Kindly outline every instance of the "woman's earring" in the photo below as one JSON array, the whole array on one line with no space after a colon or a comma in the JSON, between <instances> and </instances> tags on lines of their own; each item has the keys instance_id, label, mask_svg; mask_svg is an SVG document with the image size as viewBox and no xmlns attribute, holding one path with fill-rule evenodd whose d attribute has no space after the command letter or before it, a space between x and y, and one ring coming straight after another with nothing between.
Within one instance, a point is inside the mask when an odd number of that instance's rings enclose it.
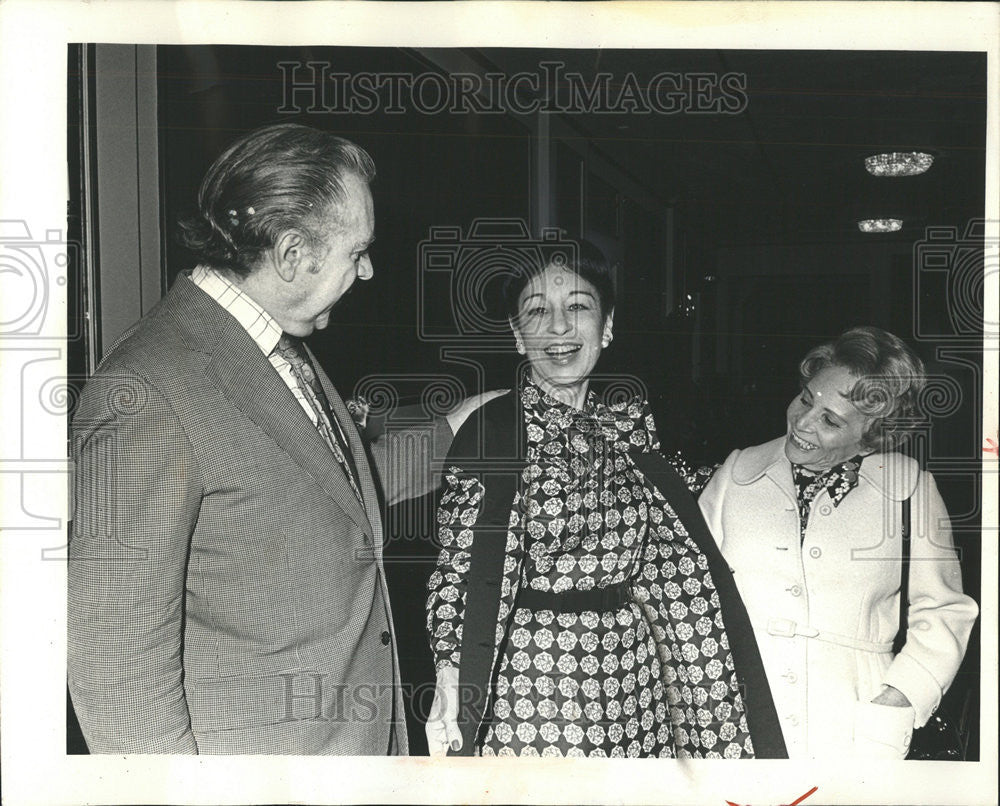
<instances>
[{"instance_id":1,"label":"woman's earring","mask_svg":"<svg viewBox=\"0 0 1000 806\"><path fill-rule=\"evenodd\" d=\"M613 339L613 333L606 331L602 340L602 347L606 349L610 344Z\"/></svg>"},{"instance_id":2,"label":"woman's earring","mask_svg":"<svg viewBox=\"0 0 1000 806\"><path fill-rule=\"evenodd\" d=\"M520 339L516 339L515 342L516 349L519 354L524 355L526 351L523 343Z\"/></svg>"}]
</instances>

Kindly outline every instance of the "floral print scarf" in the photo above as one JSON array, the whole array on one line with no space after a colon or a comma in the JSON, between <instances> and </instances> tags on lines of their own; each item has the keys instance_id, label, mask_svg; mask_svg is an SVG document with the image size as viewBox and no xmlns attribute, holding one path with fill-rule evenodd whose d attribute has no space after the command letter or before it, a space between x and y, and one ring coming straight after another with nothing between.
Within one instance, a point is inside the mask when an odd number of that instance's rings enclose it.
<instances>
[{"instance_id":1,"label":"floral print scarf","mask_svg":"<svg viewBox=\"0 0 1000 806\"><path fill-rule=\"evenodd\" d=\"M827 490L833 506L837 507L850 491L856 487L858 480L858 472L864 457L859 454L825 471L815 471L798 464L791 465L796 490L800 523L800 542L804 540L812 503L822 490Z\"/></svg>"}]
</instances>

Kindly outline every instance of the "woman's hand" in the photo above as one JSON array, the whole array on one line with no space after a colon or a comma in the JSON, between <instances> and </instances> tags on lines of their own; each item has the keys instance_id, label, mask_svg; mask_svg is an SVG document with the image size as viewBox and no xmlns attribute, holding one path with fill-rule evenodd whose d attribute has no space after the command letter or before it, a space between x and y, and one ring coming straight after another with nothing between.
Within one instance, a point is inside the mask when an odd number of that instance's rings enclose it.
<instances>
[{"instance_id":1,"label":"woman's hand","mask_svg":"<svg viewBox=\"0 0 1000 806\"><path fill-rule=\"evenodd\" d=\"M429 716L425 728L430 756L445 756L449 749L456 751L462 748L462 739L457 720L459 699L459 670L452 666L444 666L437 673L436 689Z\"/></svg>"},{"instance_id":2,"label":"woman's hand","mask_svg":"<svg viewBox=\"0 0 1000 806\"><path fill-rule=\"evenodd\" d=\"M907 697L899 690L891 686L885 686L878 696L872 699L872 703L878 705L886 705L896 707L909 707L911 704Z\"/></svg>"}]
</instances>

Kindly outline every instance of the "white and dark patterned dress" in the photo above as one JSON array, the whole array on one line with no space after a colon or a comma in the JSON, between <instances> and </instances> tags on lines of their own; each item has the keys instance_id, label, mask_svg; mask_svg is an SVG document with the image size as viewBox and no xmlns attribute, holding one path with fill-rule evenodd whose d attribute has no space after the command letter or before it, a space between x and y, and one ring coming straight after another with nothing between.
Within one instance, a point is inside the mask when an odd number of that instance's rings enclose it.
<instances>
[{"instance_id":1,"label":"white and dark patterned dress","mask_svg":"<svg viewBox=\"0 0 1000 806\"><path fill-rule=\"evenodd\" d=\"M527 437L527 462L511 515L512 527L518 520L523 542L509 537L505 576L519 578L519 587L554 592L603 588L650 575L665 601L659 606L670 622L656 637L650 620L634 600L611 612L555 613L516 605L506 613L506 640L501 646L491 717L480 747L482 755L629 757L681 756L740 757L753 754L745 720L729 703L740 701L716 596L705 563L667 503L646 484L627 451L659 449L649 405L641 401L611 407L598 403L592 391L582 412L560 403L528 381L520 392ZM438 515L442 551L429 583L428 626L437 667L460 664L465 581L483 489L477 478L450 466ZM702 486L708 477L674 463L690 487ZM669 668L662 668L657 641L666 648Z\"/></svg>"}]
</instances>

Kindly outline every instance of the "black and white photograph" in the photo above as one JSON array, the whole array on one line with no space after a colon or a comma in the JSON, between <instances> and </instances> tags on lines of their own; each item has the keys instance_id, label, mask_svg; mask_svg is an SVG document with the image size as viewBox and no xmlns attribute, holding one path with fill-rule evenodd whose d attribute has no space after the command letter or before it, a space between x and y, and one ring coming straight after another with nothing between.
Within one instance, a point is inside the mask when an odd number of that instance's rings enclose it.
<instances>
[{"instance_id":1,"label":"black and white photograph","mask_svg":"<svg viewBox=\"0 0 1000 806\"><path fill-rule=\"evenodd\" d=\"M993 4L823 3L53 3L48 12L16 2L2 8L4 108L35 105L3 120L0 329L3 376L3 745L9 803L996 803L997 550L998 6Z\"/></svg>"}]
</instances>

